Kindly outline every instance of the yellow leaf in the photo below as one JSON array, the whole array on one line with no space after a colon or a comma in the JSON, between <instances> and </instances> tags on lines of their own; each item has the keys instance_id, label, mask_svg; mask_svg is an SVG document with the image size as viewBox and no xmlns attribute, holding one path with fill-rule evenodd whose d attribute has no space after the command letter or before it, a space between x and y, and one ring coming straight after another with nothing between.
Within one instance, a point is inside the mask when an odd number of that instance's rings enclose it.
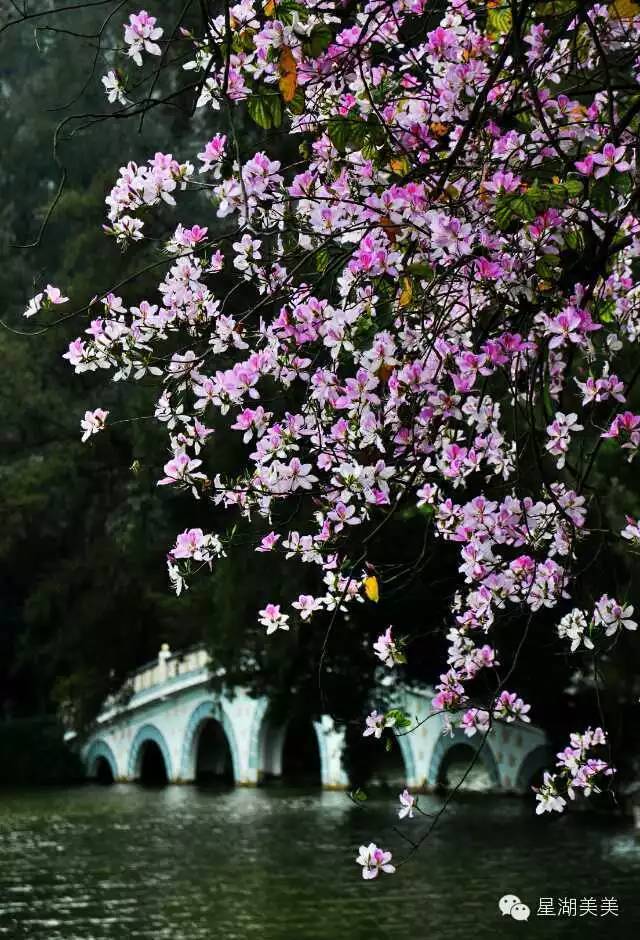
<instances>
[{"instance_id":1,"label":"yellow leaf","mask_svg":"<svg viewBox=\"0 0 640 940\"><path fill-rule=\"evenodd\" d=\"M388 216L380 216L380 225L390 242L393 243L397 240L397 236L400 230L400 226L393 224L391 220Z\"/></svg>"},{"instance_id":2,"label":"yellow leaf","mask_svg":"<svg viewBox=\"0 0 640 940\"><path fill-rule=\"evenodd\" d=\"M413 286L411 278L407 277L403 277L401 281L402 287L398 302L401 308L407 307L411 302L413 295Z\"/></svg>"},{"instance_id":3,"label":"yellow leaf","mask_svg":"<svg viewBox=\"0 0 640 940\"><path fill-rule=\"evenodd\" d=\"M282 97L285 102L291 102L295 96L297 85L297 64L290 48L284 46L279 58L279 69L280 73L279 86Z\"/></svg>"},{"instance_id":4,"label":"yellow leaf","mask_svg":"<svg viewBox=\"0 0 640 940\"><path fill-rule=\"evenodd\" d=\"M273 17L274 13L275 13L276 7L274 0L267 0L267 2L263 8L264 12L267 17Z\"/></svg>"},{"instance_id":5,"label":"yellow leaf","mask_svg":"<svg viewBox=\"0 0 640 940\"><path fill-rule=\"evenodd\" d=\"M433 122L430 126L432 133L437 137L442 137L446 135L449 131L449 127L447 125L440 122Z\"/></svg>"},{"instance_id":6,"label":"yellow leaf","mask_svg":"<svg viewBox=\"0 0 640 940\"><path fill-rule=\"evenodd\" d=\"M616 0L610 9L621 19L632 19L640 14L640 6L632 0Z\"/></svg>"},{"instance_id":7,"label":"yellow leaf","mask_svg":"<svg viewBox=\"0 0 640 940\"><path fill-rule=\"evenodd\" d=\"M387 382L394 370L393 366L383 363L378 369L375 374L383 383Z\"/></svg>"},{"instance_id":8,"label":"yellow leaf","mask_svg":"<svg viewBox=\"0 0 640 940\"><path fill-rule=\"evenodd\" d=\"M379 587L377 578L372 575L365 578L364 583L365 593L368 599L375 603L379 602Z\"/></svg>"},{"instance_id":9,"label":"yellow leaf","mask_svg":"<svg viewBox=\"0 0 640 940\"><path fill-rule=\"evenodd\" d=\"M410 165L406 156L392 158L390 161L390 168L398 175L404 175L408 173L410 169Z\"/></svg>"}]
</instances>

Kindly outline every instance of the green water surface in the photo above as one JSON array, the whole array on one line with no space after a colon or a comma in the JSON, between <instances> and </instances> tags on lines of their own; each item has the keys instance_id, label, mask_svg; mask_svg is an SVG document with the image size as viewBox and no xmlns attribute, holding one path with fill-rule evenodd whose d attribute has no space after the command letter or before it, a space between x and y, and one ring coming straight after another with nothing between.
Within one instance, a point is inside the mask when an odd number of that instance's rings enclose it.
<instances>
[{"instance_id":1,"label":"green water surface","mask_svg":"<svg viewBox=\"0 0 640 940\"><path fill-rule=\"evenodd\" d=\"M278 789L207 790L177 786L154 790L131 785L118 786L0 793L0 937L48 940L135 940L251 940L471 940L477 938L621 937L630 940L640 937L640 838L628 821L575 813L562 818L535 818L530 801L486 796L467 797L454 805L418 853L394 875L363 883L354 860L359 843L372 840L391 849L398 860L406 850L395 828L393 798L369 800L361 810L343 793ZM539 897L582 899L592 897L617 899L620 916L538 916ZM518 894L532 909L527 923L499 915L497 902L503 894ZM417 837L427 822L416 820L401 822L402 830ZM420 804L432 811L442 804L436 797L423 797Z\"/></svg>"}]
</instances>

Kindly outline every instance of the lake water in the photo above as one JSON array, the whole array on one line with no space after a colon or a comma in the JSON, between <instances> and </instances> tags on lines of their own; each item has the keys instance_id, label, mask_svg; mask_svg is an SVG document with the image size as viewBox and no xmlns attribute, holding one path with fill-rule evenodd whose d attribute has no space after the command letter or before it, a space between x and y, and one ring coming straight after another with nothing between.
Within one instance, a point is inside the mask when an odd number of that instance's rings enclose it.
<instances>
[{"instance_id":1,"label":"lake water","mask_svg":"<svg viewBox=\"0 0 640 940\"><path fill-rule=\"evenodd\" d=\"M534 818L531 801L482 796L460 798L419 852L394 875L364 883L354 859L359 843L372 840L391 848L399 859L403 847L390 799L374 799L359 809L342 793L271 788L211 790L175 786L157 790L128 785L0 793L0 937L48 940L134 940L251 940L454 940L470 938L634 938L640 936L640 838L626 821L577 813L560 818ZM500 916L496 902L504 894L517 894L532 910L527 923ZM539 898L552 898L557 911L560 898L576 898L576 916L538 916ZM617 899L619 916L601 915L603 897ZM596 897L598 916L580 913L580 900ZM399 824L416 835L427 823L418 819ZM426 811L441 805L437 798L422 797Z\"/></svg>"}]
</instances>

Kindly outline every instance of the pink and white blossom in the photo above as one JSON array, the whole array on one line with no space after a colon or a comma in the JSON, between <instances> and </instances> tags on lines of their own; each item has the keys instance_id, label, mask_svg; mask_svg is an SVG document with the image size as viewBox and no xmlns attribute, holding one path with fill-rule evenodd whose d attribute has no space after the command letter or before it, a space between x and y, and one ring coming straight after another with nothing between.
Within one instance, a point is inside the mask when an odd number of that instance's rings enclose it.
<instances>
[{"instance_id":1,"label":"pink and white blossom","mask_svg":"<svg viewBox=\"0 0 640 940\"><path fill-rule=\"evenodd\" d=\"M367 846L361 845L356 860L357 864L362 865L362 879L369 880L376 878L381 871L387 874L394 873L396 869L391 863L392 853L379 848L375 843L371 843Z\"/></svg>"}]
</instances>

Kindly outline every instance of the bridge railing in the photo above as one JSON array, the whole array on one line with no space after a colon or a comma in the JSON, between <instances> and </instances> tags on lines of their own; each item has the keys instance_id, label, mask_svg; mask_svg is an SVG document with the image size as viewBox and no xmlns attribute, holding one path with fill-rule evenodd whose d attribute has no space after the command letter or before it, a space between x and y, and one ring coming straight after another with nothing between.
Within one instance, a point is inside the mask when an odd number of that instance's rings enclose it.
<instances>
[{"instance_id":1,"label":"bridge railing","mask_svg":"<svg viewBox=\"0 0 640 940\"><path fill-rule=\"evenodd\" d=\"M211 660L205 648L198 647L172 655L165 646L160 651L158 658L135 672L130 678L130 683L134 694L146 691L173 678L189 674L206 668Z\"/></svg>"}]
</instances>

